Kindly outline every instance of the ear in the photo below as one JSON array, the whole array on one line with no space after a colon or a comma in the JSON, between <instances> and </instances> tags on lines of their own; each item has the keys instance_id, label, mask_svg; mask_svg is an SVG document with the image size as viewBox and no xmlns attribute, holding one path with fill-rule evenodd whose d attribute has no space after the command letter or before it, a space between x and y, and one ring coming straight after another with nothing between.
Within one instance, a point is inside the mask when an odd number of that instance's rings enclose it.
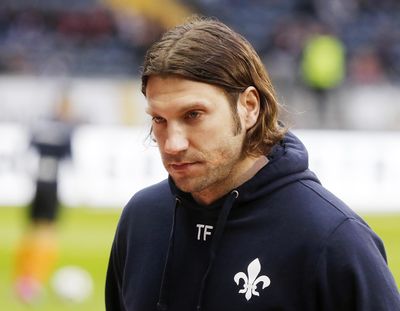
<instances>
[{"instance_id":1,"label":"ear","mask_svg":"<svg viewBox=\"0 0 400 311\"><path fill-rule=\"evenodd\" d=\"M257 90L254 86L249 86L240 94L238 104L238 110L246 130L252 128L255 124L258 118L260 110L260 99L259 94Z\"/></svg>"}]
</instances>

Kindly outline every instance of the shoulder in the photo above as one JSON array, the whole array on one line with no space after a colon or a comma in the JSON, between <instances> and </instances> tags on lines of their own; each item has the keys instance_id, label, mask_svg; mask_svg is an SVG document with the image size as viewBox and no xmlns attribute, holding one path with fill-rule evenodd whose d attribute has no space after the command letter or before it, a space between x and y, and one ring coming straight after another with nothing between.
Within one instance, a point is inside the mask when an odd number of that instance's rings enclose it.
<instances>
[{"instance_id":1,"label":"shoulder","mask_svg":"<svg viewBox=\"0 0 400 311\"><path fill-rule=\"evenodd\" d=\"M303 220L304 231L309 230L308 240L313 245L313 263L310 278L322 296L321 303L326 304L326 309L343 310L349 310L349 305L366 307L362 310L393 310L387 307L400 302L395 282L387 265L385 249L382 241L363 219L343 202L319 184L311 181L301 181L298 186L302 193L300 197L303 202L298 204L303 216L297 218ZM350 295L356 292L355 298ZM349 297L352 297L353 301L349 301Z\"/></svg>"},{"instance_id":2,"label":"shoulder","mask_svg":"<svg viewBox=\"0 0 400 311\"><path fill-rule=\"evenodd\" d=\"M135 193L129 202L128 201L127 207L140 203L141 204L147 204L162 203L159 201L166 200L174 200L173 196L170 190L169 184L167 179L166 179L158 183L145 188Z\"/></svg>"},{"instance_id":3,"label":"shoulder","mask_svg":"<svg viewBox=\"0 0 400 311\"><path fill-rule=\"evenodd\" d=\"M371 246L381 254L384 254L383 244L379 238L361 217L342 201L333 194L316 182L307 180L301 180L281 189L279 197L280 205L276 207L276 212L279 218L284 218L284 222L290 226L291 230L297 234L298 238L306 244L305 246L314 249L314 253L321 254L321 250L329 246L343 248L355 248ZM363 242L360 246L360 238L370 243Z\"/></svg>"},{"instance_id":4,"label":"shoulder","mask_svg":"<svg viewBox=\"0 0 400 311\"><path fill-rule=\"evenodd\" d=\"M387 264L385 251L382 241L367 225L353 218L347 218L335 228L327 238L321 244L312 279L321 294L321 302L328 308L334 307L334 310L354 310L349 306L358 306L363 310L392 310L393 306L398 306L400 302L397 286Z\"/></svg>"},{"instance_id":5,"label":"shoulder","mask_svg":"<svg viewBox=\"0 0 400 311\"><path fill-rule=\"evenodd\" d=\"M358 244L357 238L362 237L372 242L379 247L380 251L383 252L382 242L365 221L353 210L345 203L329 191L317 183L309 181L302 181L301 183L312 198L311 211L314 216L314 221L319 221L321 227L326 229L324 237L325 241L331 243L333 238L342 236L344 240L340 242L340 245L348 245L352 247L353 244Z\"/></svg>"},{"instance_id":6,"label":"shoulder","mask_svg":"<svg viewBox=\"0 0 400 311\"><path fill-rule=\"evenodd\" d=\"M353 210L344 202L335 195L325 188L319 183L309 180L300 180L297 186L301 188L297 193L299 200L299 206L304 210L305 209L308 215L311 220L321 224L322 227L327 229L327 234L332 233L339 226L346 223L347 221L363 228L369 228L366 222Z\"/></svg>"},{"instance_id":7,"label":"shoulder","mask_svg":"<svg viewBox=\"0 0 400 311\"><path fill-rule=\"evenodd\" d=\"M165 207L169 206L173 207L175 199L170 190L167 179L163 181L145 188L137 192L133 196L128 202L124 208L122 215L123 218L128 214L147 214L150 216L154 213L158 214L169 209Z\"/></svg>"},{"instance_id":8,"label":"shoulder","mask_svg":"<svg viewBox=\"0 0 400 311\"><path fill-rule=\"evenodd\" d=\"M386 256L383 244L381 240L372 230L368 225L354 218L346 218L333 229L321 245L321 255L332 261L338 261L341 259L346 259L346 261L351 261L360 255L359 261L371 259L371 256L383 262L386 261ZM368 258L363 258L364 255L368 255Z\"/></svg>"},{"instance_id":9,"label":"shoulder","mask_svg":"<svg viewBox=\"0 0 400 311\"><path fill-rule=\"evenodd\" d=\"M140 228L155 224L156 225L160 225L164 223L169 223L172 215L175 202L175 199L170 190L167 179L143 189L134 194L132 198L128 202L123 209L118 226L119 231L124 230L129 227Z\"/></svg>"},{"instance_id":10,"label":"shoulder","mask_svg":"<svg viewBox=\"0 0 400 311\"><path fill-rule=\"evenodd\" d=\"M364 273L370 269L370 278L373 279L374 271L377 281L383 268L389 276L387 268L385 248L382 241L363 219L342 201L319 184L302 180L301 184L305 187L305 192L310 192L308 195L312 197L312 201L309 216L317 229L312 233L318 235L317 244L318 246L316 268L320 271L326 271L327 268L333 276L338 278L352 274ZM345 281L344 278L339 281ZM371 269L372 266L376 268Z\"/></svg>"},{"instance_id":11,"label":"shoulder","mask_svg":"<svg viewBox=\"0 0 400 311\"><path fill-rule=\"evenodd\" d=\"M280 189L276 194L275 200L280 204L276 207L277 213L291 221L293 225L298 225L310 231L310 234L314 234L319 238L330 235L340 225L350 219L354 222L362 226L369 227L360 216L356 213L345 203L317 182L310 180L299 180Z\"/></svg>"},{"instance_id":12,"label":"shoulder","mask_svg":"<svg viewBox=\"0 0 400 311\"><path fill-rule=\"evenodd\" d=\"M345 203L320 184L309 180L303 180L299 182L306 188L310 191L315 198L315 201L320 203L325 202L323 203L332 208L332 212L336 213L342 217L347 218L355 218L361 221L361 218Z\"/></svg>"}]
</instances>

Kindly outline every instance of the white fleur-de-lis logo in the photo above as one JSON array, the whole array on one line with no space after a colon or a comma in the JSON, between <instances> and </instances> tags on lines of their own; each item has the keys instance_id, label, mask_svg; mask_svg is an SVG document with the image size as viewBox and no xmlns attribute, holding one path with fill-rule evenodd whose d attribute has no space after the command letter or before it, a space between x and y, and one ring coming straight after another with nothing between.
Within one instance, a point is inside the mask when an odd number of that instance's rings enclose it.
<instances>
[{"instance_id":1,"label":"white fleur-de-lis logo","mask_svg":"<svg viewBox=\"0 0 400 311\"><path fill-rule=\"evenodd\" d=\"M234 275L234 281L238 286L241 279L244 281L243 288L239 290L239 293L245 293L245 298L250 301L252 295L259 296L259 292L257 290L257 285L262 282L262 289L263 289L269 286L271 282L269 278L265 275L258 276L261 270L260 260L257 258L248 265L247 270L247 276L244 272L240 272Z\"/></svg>"}]
</instances>

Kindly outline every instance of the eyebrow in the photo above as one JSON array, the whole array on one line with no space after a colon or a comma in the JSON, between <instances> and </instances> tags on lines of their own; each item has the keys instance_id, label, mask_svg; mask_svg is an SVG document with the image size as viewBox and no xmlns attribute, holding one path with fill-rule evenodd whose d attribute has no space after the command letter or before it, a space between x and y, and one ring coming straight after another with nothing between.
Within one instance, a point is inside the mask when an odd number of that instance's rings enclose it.
<instances>
[{"instance_id":1,"label":"eyebrow","mask_svg":"<svg viewBox=\"0 0 400 311\"><path fill-rule=\"evenodd\" d=\"M179 113L183 113L192 110L209 108L207 107L210 105L203 102L199 102L197 101L195 102L190 103L186 104L184 104L176 111ZM155 111L149 106L147 106L145 110L146 113L151 115L155 113Z\"/></svg>"}]
</instances>

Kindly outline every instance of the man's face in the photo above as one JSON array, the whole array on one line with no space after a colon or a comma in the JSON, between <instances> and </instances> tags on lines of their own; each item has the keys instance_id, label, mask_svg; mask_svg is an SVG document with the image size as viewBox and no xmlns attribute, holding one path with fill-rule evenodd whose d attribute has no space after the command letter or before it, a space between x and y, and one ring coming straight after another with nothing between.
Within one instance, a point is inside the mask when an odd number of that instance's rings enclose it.
<instances>
[{"instance_id":1,"label":"man's face","mask_svg":"<svg viewBox=\"0 0 400 311\"><path fill-rule=\"evenodd\" d=\"M191 81L174 76L167 77L151 76L148 81L146 91L148 103L147 111L152 117L153 135L158 144L164 166L178 187L185 192L195 193L219 192L233 183L242 159L242 149L245 132L235 133L237 127L234 123L231 109L227 98L222 89L205 83ZM243 121L239 114L239 122Z\"/></svg>"}]
</instances>

